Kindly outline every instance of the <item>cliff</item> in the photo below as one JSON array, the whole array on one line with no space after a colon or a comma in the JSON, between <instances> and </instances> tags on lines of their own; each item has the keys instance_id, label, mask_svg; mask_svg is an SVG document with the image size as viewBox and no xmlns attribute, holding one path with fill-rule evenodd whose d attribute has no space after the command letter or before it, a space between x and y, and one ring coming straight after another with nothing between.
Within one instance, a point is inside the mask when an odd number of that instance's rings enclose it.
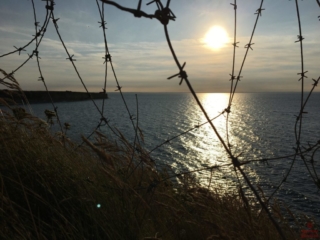
<instances>
[{"instance_id":1,"label":"cliff","mask_svg":"<svg viewBox=\"0 0 320 240\"><path fill-rule=\"evenodd\" d=\"M49 91L51 97L54 102L71 101L78 101L89 100L90 98L88 94L89 93L83 92L61 91ZM50 100L48 92L44 91L23 91L30 103L43 103L50 102ZM8 97L12 99L17 103L21 103L21 98L17 91L0 90L0 98L8 98ZM108 98L107 94L101 92L99 93L90 93L93 99L99 99Z\"/></svg>"}]
</instances>

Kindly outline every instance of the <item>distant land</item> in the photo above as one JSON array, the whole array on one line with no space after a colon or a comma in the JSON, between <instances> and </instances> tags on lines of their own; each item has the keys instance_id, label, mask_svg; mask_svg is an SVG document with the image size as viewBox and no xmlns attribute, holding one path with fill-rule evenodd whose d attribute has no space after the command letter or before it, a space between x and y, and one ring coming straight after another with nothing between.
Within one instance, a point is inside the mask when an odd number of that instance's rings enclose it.
<instances>
[{"instance_id":1,"label":"distant land","mask_svg":"<svg viewBox=\"0 0 320 240\"><path fill-rule=\"evenodd\" d=\"M88 94L89 93L83 92L61 91L48 91L50 92L42 91L23 91L23 92L27 98L30 103L46 103L51 102L49 95L49 93L51 97L54 102L63 102L80 101L89 100L90 98ZM21 96L18 91L0 90L0 98L5 98L13 100L18 104L23 103L22 100ZM99 93L90 93L91 97L94 99L99 99L108 98L108 95L101 92Z\"/></svg>"}]
</instances>

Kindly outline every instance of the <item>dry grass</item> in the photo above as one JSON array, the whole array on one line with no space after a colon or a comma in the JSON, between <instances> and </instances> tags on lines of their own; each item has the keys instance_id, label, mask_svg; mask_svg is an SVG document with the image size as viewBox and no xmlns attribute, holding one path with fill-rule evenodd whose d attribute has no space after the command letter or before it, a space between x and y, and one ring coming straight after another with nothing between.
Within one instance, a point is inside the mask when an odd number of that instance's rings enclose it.
<instances>
[{"instance_id":1,"label":"dry grass","mask_svg":"<svg viewBox=\"0 0 320 240\"><path fill-rule=\"evenodd\" d=\"M128 165L131 161L132 149L114 144L101 134L97 135L95 144L87 142L90 148L81 148L74 151L74 144L54 138L40 123L36 118L24 118L19 120L8 114L0 118L1 188L0 239L192 239L279 239L278 234L266 216L257 217L257 213L252 207L245 205L239 194L220 194L200 187L189 174L181 176L180 184L174 184L168 180L162 181L167 175L165 171L160 173L155 171L146 155L135 154L129 169ZM284 224L283 229L291 240L297 236ZM143 158L144 168L135 166Z\"/></svg>"},{"instance_id":2,"label":"dry grass","mask_svg":"<svg viewBox=\"0 0 320 240\"><path fill-rule=\"evenodd\" d=\"M171 182L166 171L156 171L153 164L146 151L140 146L134 147L140 151L135 151L120 132L119 143L112 142L101 133L97 133L94 143L84 139L88 146L78 148L62 134L52 136L48 130L48 126L44 121L32 116L22 109L8 104L9 98L0 100L0 104L7 106L7 111L1 111L0 119L0 239L108 239L112 240L143 239L193 240L200 239L281 239L276 230L265 214L258 216L258 210L253 208L252 200L245 198L241 193L221 193L217 190L209 190L200 186L192 175L188 174L181 175L178 182ZM288 239L295 239L299 236L289 228L281 214L279 206L274 206L277 217ZM3 79L0 83L23 94L18 83L13 76L9 76L5 85ZM2 71L4 77L8 75Z\"/></svg>"}]
</instances>

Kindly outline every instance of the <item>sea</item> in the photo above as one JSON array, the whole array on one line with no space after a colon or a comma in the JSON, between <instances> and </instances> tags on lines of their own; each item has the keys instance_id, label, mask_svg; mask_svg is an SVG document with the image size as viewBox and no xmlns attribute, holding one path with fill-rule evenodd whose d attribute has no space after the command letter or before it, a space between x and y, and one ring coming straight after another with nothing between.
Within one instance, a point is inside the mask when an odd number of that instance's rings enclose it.
<instances>
[{"instance_id":1,"label":"sea","mask_svg":"<svg viewBox=\"0 0 320 240\"><path fill-rule=\"evenodd\" d=\"M103 114L111 126L119 129L128 140L133 143L135 135L131 119L142 130L144 137L143 145L150 154L158 169L168 167L173 175L185 172L192 171L198 182L204 186L208 186L211 179L211 187L216 187L225 191L237 191L238 180L232 166L226 166L211 170L207 168L214 166L220 166L232 163L223 146L207 121L193 97L190 93L124 93L125 104L120 92L110 93L108 100L95 100L96 107L92 101L64 102L55 103L62 123L68 122L71 126L67 132L67 136L80 144L82 135L90 138L94 142L94 133L100 121L102 108L104 104ZM223 93L199 93L198 97L217 130L225 142L230 144L232 153L241 161L259 160L241 166L257 190L267 198L272 194L285 177L292 165L290 173L274 196L283 208L287 207L294 213L304 215L320 223L320 192L314 181L319 181L320 173L320 144L311 152L305 155L305 162L299 157L293 162L292 154L296 151L295 125L301 104L301 93L236 93L233 99L229 116L225 111L229 101L229 94ZM306 149L313 145L317 144L320 139L320 93L313 93L305 106L302 122L300 144ZM31 104L32 112L40 118L46 119L44 110L54 110L51 104ZM98 129L113 140L114 136L107 126L102 126ZM246 194L254 199L253 195L241 176L239 177ZM58 124L54 123L52 131L59 131ZM267 159L275 159L268 161L261 161ZM303 96L306 100L307 93Z\"/></svg>"}]
</instances>

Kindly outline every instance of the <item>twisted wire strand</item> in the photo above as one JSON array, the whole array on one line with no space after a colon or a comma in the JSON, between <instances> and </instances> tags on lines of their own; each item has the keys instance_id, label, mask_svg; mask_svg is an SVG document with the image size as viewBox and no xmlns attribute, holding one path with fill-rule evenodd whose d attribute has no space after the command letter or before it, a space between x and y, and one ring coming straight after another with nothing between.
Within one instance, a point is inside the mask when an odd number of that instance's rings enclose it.
<instances>
[{"instance_id":1,"label":"twisted wire strand","mask_svg":"<svg viewBox=\"0 0 320 240\"><path fill-rule=\"evenodd\" d=\"M41 69L39 57L38 53L38 49L43 38L45 34L44 32L41 36L40 40L38 42L38 37L36 37L36 49L33 51L37 53L36 56L37 63L39 74L40 72L40 79L43 83L53 108L56 114L57 120L58 123L61 131L61 133L63 133L63 129L58 112L58 108L55 104L49 91ZM52 11L51 9L49 14L49 10L47 7L46 12L46 17L47 21L45 29L48 27L50 18L50 17L52 14L53 9ZM35 8L34 1L35 0L32 0L32 4L34 13L34 18L36 24L37 21ZM35 35L37 35L37 25L35 24ZM55 3L51 2L52 6ZM50 1L47 1L47 5L49 2Z\"/></svg>"},{"instance_id":2,"label":"twisted wire strand","mask_svg":"<svg viewBox=\"0 0 320 240\"><path fill-rule=\"evenodd\" d=\"M229 135L229 117L232 99L231 98L233 90L234 78L235 66L235 62L237 43L237 1L235 0L233 4L229 3L234 6L234 40L232 46L233 44L233 56L232 67L231 80L230 78L231 83L230 90L229 101L227 109L226 126L226 133L227 143L230 148L231 144L230 146Z\"/></svg>"},{"instance_id":3,"label":"twisted wire strand","mask_svg":"<svg viewBox=\"0 0 320 240\"><path fill-rule=\"evenodd\" d=\"M105 23L104 8L104 4L102 4L102 11L98 0L96 0L97 6L98 8L101 21L101 25L100 27L102 28L104 40L105 50L105 68L104 81L104 85L103 92L105 96L103 99L102 104L101 112L104 113L104 108L106 96L107 89L106 91L107 84L108 66L108 59L107 59L110 55L107 42L106 31Z\"/></svg>"},{"instance_id":4,"label":"twisted wire strand","mask_svg":"<svg viewBox=\"0 0 320 240\"><path fill-rule=\"evenodd\" d=\"M231 104L233 100L235 92L236 92L237 86L240 80L242 71L249 51L250 48L251 50L251 45L253 45L252 41L255 31L258 21L261 16L261 11L264 10L262 7L264 0L261 0L260 6L258 10L257 11L257 15L256 19L251 36L249 42L246 46L247 49L244 56L239 72L237 76L236 82L234 87L232 91L232 93L230 99L229 107L231 107Z\"/></svg>"}]
</instances>

